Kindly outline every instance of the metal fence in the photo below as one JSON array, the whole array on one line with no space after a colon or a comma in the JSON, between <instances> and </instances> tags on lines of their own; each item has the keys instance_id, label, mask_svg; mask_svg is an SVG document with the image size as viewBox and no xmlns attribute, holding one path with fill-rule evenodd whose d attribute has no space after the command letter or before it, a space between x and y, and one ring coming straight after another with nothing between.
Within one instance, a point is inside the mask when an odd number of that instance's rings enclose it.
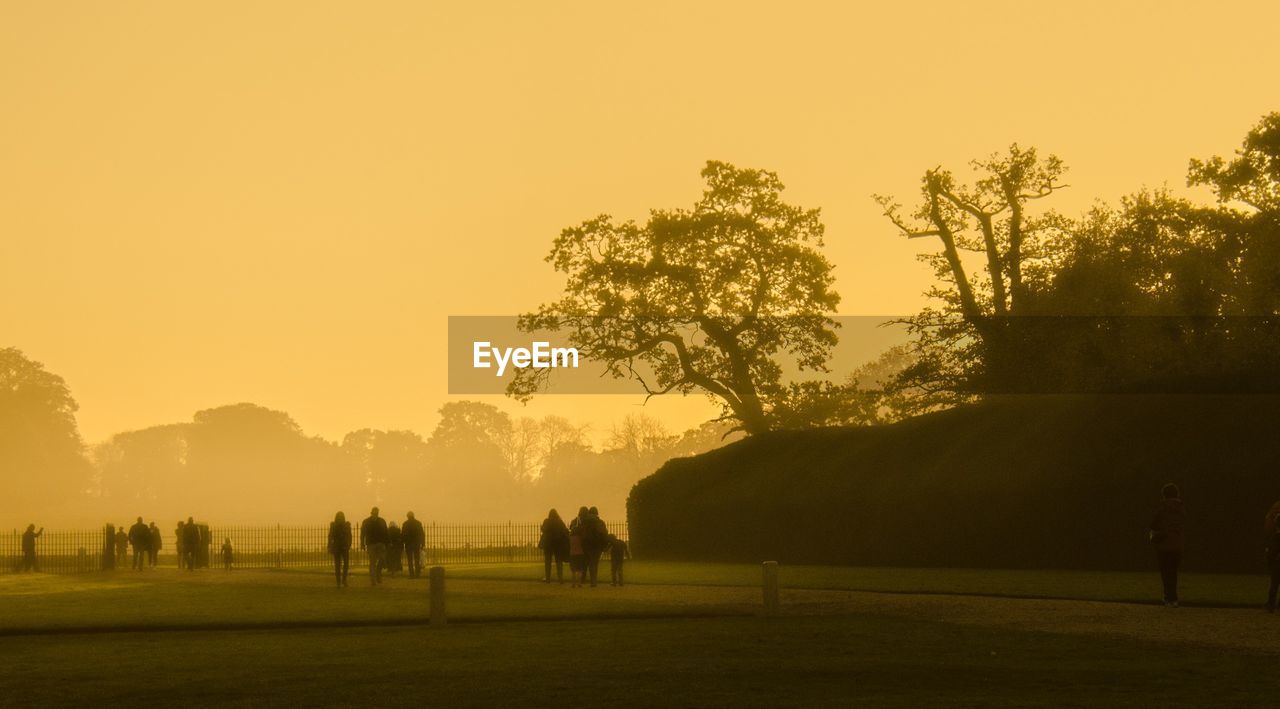
<instances>
[{"instance_id":1,"label":"metal fence","mask_svg":"<svg viewBox=\"0 0 1280 709\"><path fill-rule=\"evenodd\" d=\"M196 557L214 567L223 566L223 545L229 541L233 568L319 569L332 566L332 558L327 551L328 525L241 526L208 524L209 545ZM537 546L540 535L540 522L507 522L484 524L425 524L426 544L422 553L423 564L430 565L533 562L543 560L542 552ZM129 568L133 562L132 548L121 558L114 540L108 546L105 529L82 530L45 530L35 542L35 570L50 573L81 573L113 568ZM23 572L22 530L13 530L12 534L0 535L0 573ZM171 530L163 533L162 546L157 559L158 566L174 568L178 565L176 533ZM367 555L359 550L358 524L353 526L353 544L350 557L351 567L367 565ZM627 522L607 524L610 533L625 540L629 539ZM388 563L396 564L394 556Z\"/></svg>"}]
</instances>

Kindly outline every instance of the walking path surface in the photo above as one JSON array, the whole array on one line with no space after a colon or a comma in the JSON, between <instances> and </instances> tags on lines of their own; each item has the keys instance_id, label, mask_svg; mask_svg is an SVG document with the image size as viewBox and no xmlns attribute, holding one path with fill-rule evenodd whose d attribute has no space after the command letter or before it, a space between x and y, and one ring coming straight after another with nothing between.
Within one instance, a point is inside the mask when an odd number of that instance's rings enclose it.
<instances>
[{"instance_id":1,"label":"walking path surface","mask_svg":"<svg viewBox=\"0 0 1280 709\"><path fill-rule=\"evenodd\" d=\"M176 571L89 577L30 576L0 578L0 635L163 630L240 630L251 628L341 627L424 624L427 611L425 580L393 579L381 588L368 588L366 579L353 575L350 589L332 589L319 574L263 572L223 573L216 570L187 575ZM1252 653L1280 654L1280 615L1268 615L1260 609L1182 607L1173 609L1159 605L1103 601L1033 599L975 595L804 589L783 589L783 615L872 615L986 628L1092 636L1227 649ZM456 578L447 582L451 622L493 622L619 618L659 618L756 615L761 611L761 589L751 586L649 584L578 589L527 581Z\"/></svg>"},{"instance_id":2,"label":"walking path surface","mask_svg":"<svg viewBox=\"0 0 1280 709\"><path fill-rule=\"evenodd\" d=\"M1269 615L1261 609L1167 608L1161 605L1087 601L1027 599L976 596L892 594L848 591L843 598L831 598L841 594L828 592L821 599L813 593L784 592L784 603L790 613L864 613L987 628L1120 638L1166 644L1194 645L1268 654L1280 654L1280 615Z\"/></svg>"}]
</instances>

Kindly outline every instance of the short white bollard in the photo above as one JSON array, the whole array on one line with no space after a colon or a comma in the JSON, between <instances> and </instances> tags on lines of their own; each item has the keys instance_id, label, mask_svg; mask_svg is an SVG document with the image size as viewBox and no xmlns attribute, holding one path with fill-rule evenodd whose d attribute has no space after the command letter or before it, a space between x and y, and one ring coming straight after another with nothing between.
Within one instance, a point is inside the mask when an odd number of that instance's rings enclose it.
<instances>
[{"instance_id":1,"label":"short white bollard","mask_svg":"<svg viewBox=\"0 0 1280 709\"><path fill-rule=\"evenodd\" d=\"M435 626L441 626L447 623L445 599L445 567L436 565L429 569L430 618L430 625Z\"/></svg>"},{"instance_id":2,"label":"short white bollard","mask_svg":"<svg viewBox=\"0 0 1280 709\"><path fill-rule=\"evenodd\" d=\"M774 561L765 561L763 565L763 592L764 612L765 616L778 616L780 606L778 576L778 563Z\"/></svg>"}]
</instances>

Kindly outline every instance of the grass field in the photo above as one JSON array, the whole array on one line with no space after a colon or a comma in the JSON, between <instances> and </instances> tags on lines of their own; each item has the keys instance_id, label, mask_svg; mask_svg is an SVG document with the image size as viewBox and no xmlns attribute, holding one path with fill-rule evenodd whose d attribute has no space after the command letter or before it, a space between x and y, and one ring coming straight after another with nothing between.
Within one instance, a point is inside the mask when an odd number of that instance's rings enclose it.
<instances>
[{"instance_id":1,"label":"grass field","mask_svg":"<svg viewBox=\"0 0 1280 709\"><path fill-rule=\"evenodd\" d=\"M296 572L124 572L85 576L0 576L0 706L117 705L339 705L410 702L463 706L594 702L627 706L826 706L860 702L893 706L1002 704L1033 705L1195 706L1268 703L1280 685L1280 618L1260 612L1255 601L1266 585L1260 577L1191 577L1187 585L1202 603L1227 606L1254 600L1254 607L1163 607L1126 601L1150 599L1157 580L1148 575L870 569L785 568L784 616L761 618L758 566L634 563L626 588L574 589L535 582L541 568L526 566L449 568L449 626L427 627L427 583L397 578L374 590L353 574L351 589L335 589L326 575Z\"/></svg>"}]
</instances>

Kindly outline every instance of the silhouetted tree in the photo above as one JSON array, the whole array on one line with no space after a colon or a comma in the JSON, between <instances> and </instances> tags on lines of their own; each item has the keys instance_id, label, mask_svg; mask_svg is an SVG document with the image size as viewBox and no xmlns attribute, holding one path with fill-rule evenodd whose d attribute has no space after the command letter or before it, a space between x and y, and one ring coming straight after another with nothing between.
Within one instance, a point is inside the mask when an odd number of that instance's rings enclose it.
<instances>
[{"instance_id":1,"label":"silhouetted tree","mask_svg":"<svg viewBox=\"0 0 1280 709\"><path fill-rule=\"evenodd\" d=\"M1248 133L1233 159L1229 160L1219 157L1191 161L1188 179L1190 185L1206 185L1212 188L1228 222L1228 242L1236 249L1228 254L1233 260L1235 277L1232 297L1235 310L1253 315L1280 315L1280 111L1266 116ZM1244 209L1236 210L1235 205L1243 205Z\"/></svg>"},{"instance_id":2,"label":"silhouetted tree","mask_svg":"<svg viewBox=\"0 0 1280 709\"><path fill-rule=\"evenodd\" d=\"M84 455L84 445L79 433L75 416L78 407L62 377L49 372L15 348L0 348L0 479L4 480L4 493L0 495L0 512L28 512L32 509L64 501L70 496L83 494L89 488L91 468Z\"/></svg>"},{"instance_id":3,"label":"silhouetted tree","mask_svg":"<svg viewBox=\"0 0 1280 709\"><path fill-rule=\"evenodd\" d=\"M712 161L701 171L708 187L692 209L654 210L646 223L616 223L606 214L561 232L547 260L568 277L564 297L520 319L522 329L562 331L584 357L604 363L610 376L635 380L649 396L700 391L709 395L744 430L753 434L779 426L775 410L789 396L778 357L792 356L801 369L823 370L835 340L834 323L826 316L838 305L830 264L820 252L823 230L818 209L806 210L781 201L783 186L776 174ZM540 388L550 369L519 369L507 393L525 400Z\"/></svg>"},{"instance_id":4,"label":"silhouetted tree","mask_svg":"<svg viewBox=\"0 0 1280 709\"><path fill-rule=\"evenodd\" d=\"M513 429L510 417L493 405L471 401L459 401L446 404L440 408L441 419L427 441L429 479L434 499L439 500L439 505L467 518L487 517L507 512L515 491L515 476L509 468L507 450Z\"/></svg>"},{"instance_id":5,"label":"silhouetted tree","mask_svg":"<svg viewBox=\"0 0 1280 709\"><path fill-rule=\"evenodd\" d=\"M942 251L925 257L935 264L941 285L929 292L942 303L908 320L915 335L910 362L891 385L896 404L918 412L986 393L1029 391L1206 390L1280 389L1280 357L1272 344L1280 333L1280 198L1280 114L1272 114L1251 131L1233 160L1217 158L1191 162L1189 183L1209 185L1217 192L1218 205L1205 207L1160 191L1143 191L1123 199L1117 207L1100 205L1076 220L1050 213L1030 217L1025 206L1059 189L1062 165L1055 157L1040 161L1033 150L1010 149L1009 154L974 163L979 179L963 186L941 168L925 172L922 204L907 216L891 198L877 198L889 219L908 237L938 237ZM963 254L980 254L986 266L984 278L969 278Z\"/></svg>"},{"instance_id":6,"label":"silhouetted tree","mask_svg":"<svg viewBox=\"0 0 1280 709\"><path fill-rule=\"evenodd\" d=\"M956 402L982 389L1006 386L1011 373L1026 369L1017 352L1016 338L1008 333L1011 317L1025 313L1029 289L1025 276L1029 261L1042 256L1033 248L1047 222L1028 213L1029 205L1062 188L1063 162L1053 155L1041 160L1034 148L1024 149L1014 143L1005 153L970 162L976 177L969 183L960 182L951 171L939 167L926 171L921 181L921 200L914 209L907 211L890 196L875 196L886 216L907 238L937 238L941 251L923 256L946 287L934 287L928 294L942 302L942 310L927 309L906 321L917 337L916 360L902 375L904 385L924 393L922 407ZM979 254L983 273L976 277L968 271L965 254Z\"/></svg>"},{"instance_id":7,"label":"silhouetted tree","mask_svg":"<svg viewBox=\"0 0 1280 709\"><path fill-rule=\"evenodd\" d=\"M403 495L422 495L426 493L428 446L416 432L405 430L386 431L370 429L362 429L348 433L344 438L341 448L352 462L370 496L370 502L374 504L383 502L388 490L394 490Z\"/></svg>"},{"instance_id":8,"label":"silhouetted tree","mask_svg":"<svg viewBox=\"0 0 1280 709\"><path fill-rule=\"evenodd\" d=\"M181 485L192 509L216 511L233 517L271 500L289 499L292 507L317 516L332 507L334 498L353 494L357 487L350 463L338 445L317 437L308 437L288 414L249 403L243 403L198 411L194 416L188 437L187 460Z\"/></svg>"},{"instance_id":9,"label":"silhouetted tree","mask_svg":"<svg viewBox=\"0 0 1280 709\"><path fill-rule=\"evenodd\" d=\"M93 446L93 459L100 477L100 495L116 500L134 500L152 503L174 497L175 487L183 476L187 453L187 439L191 424L169 424L114 434L108 440Z\"/></svg>"}]
</instances>

